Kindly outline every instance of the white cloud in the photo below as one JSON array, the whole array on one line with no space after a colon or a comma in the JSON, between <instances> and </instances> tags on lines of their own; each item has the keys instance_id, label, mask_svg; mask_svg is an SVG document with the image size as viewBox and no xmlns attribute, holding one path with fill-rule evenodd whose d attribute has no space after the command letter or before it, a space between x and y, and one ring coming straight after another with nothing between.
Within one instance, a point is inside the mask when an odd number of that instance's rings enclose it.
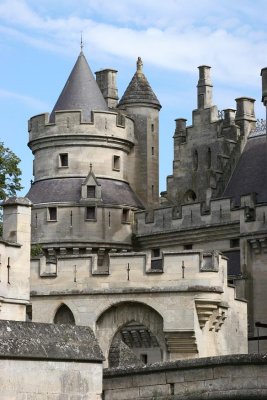
<instances>
[{"instance_id":1,"label":"white cloud","mask_svg":"<svg viewBox=\"0 0 267 400\"><path fill-rule=\"evenodd\" d=\"M50 51L73 54L74 49L77 49L81 30L82 30L86 47L95 58L99 58L104 54L134 60L139 55L143 57L145 62L164 69L191 72L200 64L211 64L216 71L216 78L222 82L227 82L233 85L257 85L260 68L266 65L267 36L264 30L260 28L259 18L255 11L255 5L248 0L243 0L241 6L226 0L215 2L211 0L190 0L186 1L170 0L164 3L160 0L112 0L81 0L78 4L67 0L67 8L72 10L67 16L58 18L51 11L51 0L42 1L42 7L33 1L13 0L0 1L0 21L2 20L1 32L39 48ZM260 20L262 24L266 18L263 14L267 7L263 0L258 0L257 8L262 7ZM64 2L58 1L58 7L63 6Z\"/></svg>"},{"instance_id":2,"label":"white cloud","mask_svg":"<svg viewBox=\"0 0 267 400\"><path fill-rule=\"evenodd\" d=\"M9 99L17 101L24 104L34 110L39 110L48 109L52 108L48 104L38 99L18 93L6 90L0 88L0 100L3 99Z\"/></svg>"}]
</instances>

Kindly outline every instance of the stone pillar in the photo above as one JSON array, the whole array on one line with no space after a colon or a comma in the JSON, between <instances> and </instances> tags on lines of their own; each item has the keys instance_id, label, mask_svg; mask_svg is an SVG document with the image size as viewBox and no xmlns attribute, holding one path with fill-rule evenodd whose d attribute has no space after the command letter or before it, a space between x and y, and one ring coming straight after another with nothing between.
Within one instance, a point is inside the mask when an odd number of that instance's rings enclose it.
<instances>
[{"instance_id":1,"label":"stone pillar","mask_svg":"<svg viewBox=\"0 0 267 400\"><path fill-rule=\"evenodd\" d=\"M3 241L0 249L1 257L2 278L0 284L0 319L23 321L26 319L26 307L29 303L30 297L30 257L31 235L31 202L26 198L20 198L12 197L2 203L3 209Z\"/></svg>"},{"instance_id":2,"label":"stone pillar","mask_svg":"<svg viewBox=\"0 0 267 400\"><path fill-rule=\"evenodd\" d=\"M99 71L95 72L96 76L96 81L106 101L109 108L116 108L118 103L118 91L117 87L116 80L117 71L112 69L106 69Z\"/></svg>"},{"instance_id":3,"label":"stone pillar","mask_svg":"<svg viewBox=\"0 0 267 400\"><path fill-rule=\"evenodd\" d=\"M210 71L211 67L203 65L198 67L199 69L199 79L197 87L198 97L198 109L210 108L212 105L212 88L213 86L211 80Z\"/></svg>"}]
</instances>

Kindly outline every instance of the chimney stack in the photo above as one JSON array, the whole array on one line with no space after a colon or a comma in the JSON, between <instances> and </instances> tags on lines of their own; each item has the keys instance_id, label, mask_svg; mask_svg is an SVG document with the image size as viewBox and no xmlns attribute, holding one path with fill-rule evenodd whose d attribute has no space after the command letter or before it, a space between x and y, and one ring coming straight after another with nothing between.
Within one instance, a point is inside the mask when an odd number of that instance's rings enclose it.
<instances>
[{"instance_id":1,"label":"chimney stack","mask_svg":"<svg viewBox=\"0 0 267 400\"><path fill-rule=\"evenodd\" d=\"M198 97L198 109L202 109L209 108L212 106L212 88L213 86L211 80L210 71L211 67L203 65L198 67L199 69L199 79L197 87Z\"/></svg>"}]
</instances>

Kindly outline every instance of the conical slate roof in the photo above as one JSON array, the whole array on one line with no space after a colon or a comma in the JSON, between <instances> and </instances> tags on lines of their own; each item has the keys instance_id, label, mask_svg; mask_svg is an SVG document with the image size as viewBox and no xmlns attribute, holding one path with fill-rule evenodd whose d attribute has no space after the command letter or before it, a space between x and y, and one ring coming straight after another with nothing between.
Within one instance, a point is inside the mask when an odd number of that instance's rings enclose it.
<instances>
[{"instance_id":1,"label":"conical slate roof","mask_svg":"<svg viewBox=\"0 0 267 400\"><path fill-rule=\"evenodd\" d=\"M160 109L161 107L160 103L152 89L149 83L142 70L143 63L140 57L138 57L137 64L137 70L132 79L121 99L118 106L121 107L128 105L142 104L146 104L155 108Z\"/></svg>"},{"instance_id":2,"label":"conical slate roof","mask_svg":"<svg viewBox=\"0 0 267 400\"><path fill-rule=\"evenodd\" d=\"M66 83L54 107L50 116L50 122L55 122L55 111L72 110L82 110L83 114L83 121L91 121L91 110L100 110L102 111L109 110L103 96L95 80L92 72L82 51L81 51L76 62Z\"/></svg>"}]
</instances>

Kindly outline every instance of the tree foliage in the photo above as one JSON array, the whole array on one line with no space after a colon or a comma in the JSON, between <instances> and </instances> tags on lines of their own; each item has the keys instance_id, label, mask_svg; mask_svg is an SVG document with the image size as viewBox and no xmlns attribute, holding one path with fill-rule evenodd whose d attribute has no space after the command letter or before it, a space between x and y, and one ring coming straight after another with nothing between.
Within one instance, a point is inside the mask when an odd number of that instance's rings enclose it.
<instances>
[{"instance_id":1,"label":"tree foliage","mask_svg":"<svg viewBox=\"0 0 267 400\"><path fill-rule=\"evenodd\" d=\"M0 142L0 199L3 200L7 197L14 196L16 195L16 192L22 189L21 182L21 171L18 166L20 159L8 148L4 147L4 143Z\"/></svg>"}]
</instances>

